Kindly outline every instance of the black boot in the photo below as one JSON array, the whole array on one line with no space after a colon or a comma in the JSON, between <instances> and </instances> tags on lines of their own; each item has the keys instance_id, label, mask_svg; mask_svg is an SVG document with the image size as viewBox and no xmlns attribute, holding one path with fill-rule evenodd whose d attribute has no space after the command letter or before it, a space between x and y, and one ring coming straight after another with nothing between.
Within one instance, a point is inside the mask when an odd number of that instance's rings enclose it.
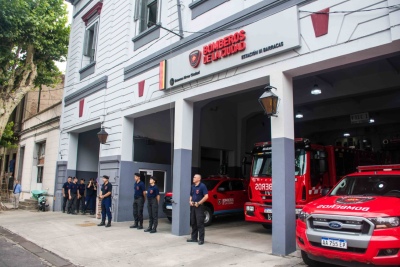
<instances>
[{"instance_id":1,"label":"black boot","mask_svg":"<svg viewBox=\"0 0 400 267\"><path fill-rule=\"evenodd\" d=\"M139 224L137 228L139 230L143 229L143 225L141 224Z\"/></svg>"},{"instance_id":2,"label":"black boot","mask_svg":"<svg viewBox=\"0 0 400 267\"><path fill-rule=\"evenodd\" d=\"M111 222L109 220L107 224L105 227L111 227Z\"/></svg>"},{"instance_id":3,"label":"black boot","mask_svg":"<svg viewBox=\"0 0 400 267\"><path fill-rule=\"evenodd\" d=\"M148 228L143 231L145 232L151 232L152 228L152 224L151 226L150 224Z\"/></svg>"},{"instance_id":4,"label":"black boot","mask_svg":"<svg viewBox=\"0 0 400 267\"><path fill-rule=\"evenodd\" d=\"M101 221L101 223L97 225L100 226L104 226L105 225L105 221Z\"/></svg>"},{"instance_id":5,"label":"black boot","mask_svg":"<svg viewBox=\"0 0 400 267\"><path fill-rule=\"evenodd\" d=\"M150 232L151 233L156 233L157 231L155 226Z\"/></svg>"},{"instance_id":6,"label":"black boot","mask_svg":"<svg viewBox=\"0 0 400 267\"><path fill-rule=\"evenodd\" d=\"M134 224L129 227L131 228L137 228L138 226L137 222L134 223Z\"/></svg>"}]
</instances>

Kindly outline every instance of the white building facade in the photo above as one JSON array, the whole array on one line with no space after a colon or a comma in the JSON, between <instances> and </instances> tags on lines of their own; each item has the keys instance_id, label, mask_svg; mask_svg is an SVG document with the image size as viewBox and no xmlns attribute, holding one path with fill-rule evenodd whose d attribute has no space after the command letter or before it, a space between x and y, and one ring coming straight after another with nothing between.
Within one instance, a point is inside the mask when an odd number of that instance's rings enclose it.
<instances>
[{"instance_id":1,"label":"white building facade","mask_svg":"<svg viewBox=\"0 0 400 267\"><path fill-rule=\"evenodd\" d=\"M300 88L315 84L314 77L296 87L294 81L318 72L340 68L397 54L400 49L400 13L398 0L374 1L345 1L341 0L323 1L291 0L282 1L260 0L69 0L74 6L66 75L56 176L56 199L61 200L61 186L69 175L85 179L109 174L113 189L112 214L115 221L132 220L133 174L139 171L144 175L158 175L162 193L173 190L174 196L172 233L178 235L189 234L189 210L188 195L192 174L213 172L219 166L227 167L229 173L238 174L252 134L274 142L273 181L274 192L282 192L272 196L278 212L274 214L273 253L286 255L295 249L294 179L293 161L294 155L294 105L308 101ZM268 128L264 132L247 130L252 115L263 113L257 101L263 87L268 84L277 88L275 93L281 98L278 117L266 120ZM334 97L339 98L348 95L348 90L337 89L317 97L318 101ZM104 126L109 136L105 145L99 145L96 134ZM363 91L369 90L367 85L352 89ZM55 201L55 210L61 210L61 202ZM334 88L321 78L318 82ZM393 86L400 86L395 80Z\"/></svg>"},{"instance_id":2,"label":"white building facade","mask_svg":"<svg viewBox=\"0 0 400 267\"><path fill-rule=\"evenodd\" d=\"M32 190L42 190L46 191L47 204L49 204L49 210L53 210L54 205L55 175L58 158L59 132L59 125L62 106L60 102L55 104L27 119L23 122L19 140L20 140L18 150L16 167L17 179L21 181L22 192L20 196L22 200L32 198Z\"/></svg>"}]
</instances>

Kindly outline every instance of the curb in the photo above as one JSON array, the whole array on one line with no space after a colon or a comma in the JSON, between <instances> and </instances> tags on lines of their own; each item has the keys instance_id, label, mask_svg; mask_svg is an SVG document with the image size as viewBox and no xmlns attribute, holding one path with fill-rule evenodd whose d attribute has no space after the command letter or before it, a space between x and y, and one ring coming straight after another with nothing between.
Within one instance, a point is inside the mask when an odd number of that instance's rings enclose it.
<instances>
[{"instance_id":1,"label":"curb","mask_svg":"<svg viewBox=\"0 0 400 267\"><path fill-rule=\"evenodd\" d=\"M52 265L56 267L77 267L79 266L73 264L69 261L47 250L42 248L37 245L18 235L0 226L0 235L12 241L38 257L43 259Z\"/></svg>"}]
</instances>

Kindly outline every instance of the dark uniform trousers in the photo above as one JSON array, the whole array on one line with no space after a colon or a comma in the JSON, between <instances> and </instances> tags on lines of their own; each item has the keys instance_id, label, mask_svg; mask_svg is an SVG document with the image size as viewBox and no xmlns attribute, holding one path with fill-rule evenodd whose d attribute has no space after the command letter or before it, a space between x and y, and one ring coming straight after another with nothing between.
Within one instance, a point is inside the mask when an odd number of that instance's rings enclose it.
<instances>
[{"instance_id":1,"label":"dark uniform trousers","mask_svg":"<svg viewBox=\"0 0 400 267\"><path fill-rule=\"evenodd\" d=\"M75 213L76 211L77 198L77 194L71 193L71 198L68 203L68 211L72 213Z\"/></svg>"},{"instance_id":2,"label":"dark uniform trousers","mask_svg":"<svg viewBox=\"0 0 400 267\"><path fill-rule=\"evenodd\" d=\"M144 197L142 196L138 197L133 197L135 198L133 204L133 215L135 223L135 224L139 224L142 225L143 223L143 213L144 201Z\"/></svg>"},{"instance_id":3,"label":"dark uniform trousers","mask_svg":"<svg viewBox=\"0 0 400 267\"><path fill-rule=\"evenodd\" d=\"M77 199L77 209L78 213L80 209L81 212L83 212L85 205L85 197L81 195L81 198Z\"/></svg>"},{"instance_id":4,"label":"dark uniform trousers","mask_svg":"<svg viewBox=\"0 0 400 267\"><path fill-rule=\"evenodd\" d=\"M147 206L148 210L149 220L149 228L151 228L156 229L158 225L158 203L157 198L153 198L148 198Z\"/></svg>"},{"instance_id":5,"label":"dark uniform trousers","mask_svg":"<svg viewBox=\"0 0 400 267\"><path fill-rule=\"evenodd\" d=\"M96 195L94 194L90 195L87 195L85 201L86 201L86 205L84 205L84 212L86 212L89 208L91 211L91 213L95 213L95 207L96 199Z\"/></svg>"},{"instance_id":6,"label":"dark uniform trousers","mask_svg":"<svg viewBox=\"0 0 400 267\"><path fill-rule=\"evenodd\" d=\"M68 200L69 202L69 195L67 194L66 193L64 198L63 196L63 203L62 210L65 212L66 207L68 208L68 211L69 213L70 211ZM68 207L67 206L67 205L68 202Z\"/></svg>"},{"instance_id":7,"label":"dark uniform trousers","mask_svg":"<svg viewBox=\"0 0 400 267\"><path fill-rule=\"evenodd\" d=\"M107 214L108 222L111 222L112 217L111 210L111 197L107 197L107 198L102 199L101 206L102 218L102 222L106 222L105 221L106 216Z\"/></svg>"},{"instance_id":8,"label":"dark uniform trousers","mask_svg":"<svg viewBox=\"0 0 400 267\"><path fill-rule=\"evenodd\" d=\"M203 205L201 205L197 207L191 206L190 222L192 228L191 239L194 240L204 241L205 232L204 227L204 212Z\"/></svg>"}]
</instances>

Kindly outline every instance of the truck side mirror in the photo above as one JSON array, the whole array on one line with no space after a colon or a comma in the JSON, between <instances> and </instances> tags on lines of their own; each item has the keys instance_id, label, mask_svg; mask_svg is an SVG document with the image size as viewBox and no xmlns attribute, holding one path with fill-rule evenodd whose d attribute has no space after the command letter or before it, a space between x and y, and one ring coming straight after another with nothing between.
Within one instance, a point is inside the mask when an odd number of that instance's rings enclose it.
<instances>
[{"instance_id":1,"label":"truck side mirror","mask_svg":"<svg viewBox=\"0 0 400 267\"><path fill-rule=\"evenodd\" d=\"M322 194L321 192L322 196L324 196L328 195L328 194L330 190L330 188L325 188L323 189L322 190Z\"/></svg>"},{"instance_id":2,"label":"truck side mirror","mask_svg":"<svg viewBox=\"0 0 400 267\"><path fill-rule=\"evenodd\" d=\"M224 187L219 187L217 190L217 191L222 193L226 191Z\"/></svg>"}]
</instances>

